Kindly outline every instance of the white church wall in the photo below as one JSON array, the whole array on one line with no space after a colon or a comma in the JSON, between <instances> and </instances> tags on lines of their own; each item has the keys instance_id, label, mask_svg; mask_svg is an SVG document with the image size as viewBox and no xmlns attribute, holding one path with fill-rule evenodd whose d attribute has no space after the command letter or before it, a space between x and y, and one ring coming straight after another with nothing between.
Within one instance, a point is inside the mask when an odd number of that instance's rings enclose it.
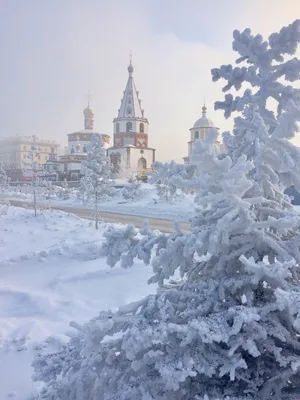
<instances>
[{"instance_id":1,"label":"white church wall","mask_svg":"<svg viewBox=\"0 0 300 400\"><path fill-rule=\"evenodd\" d=\"M72 142L68 142L68 150L71 155L72 147L74 148L74 152L77 153L76 148L76 147L79 143L81 147L81 149L80 153L83 153L83 149L85 145L88 151L89 141L74 141Z\"/></svg>"},{"instance_id":2,"label":"white church wall","mask_svg":"<svg viewBox=\"0 0 300 400\"><path fill-rule=\"evenodd\" d=\"M153 159L153 151L149 149L146 149L142 150L145 153L141 154L141 150L142 149L134 148L130 148L130 168L133 170L137 171L138 169L138 160L142 157L144 157L146 160L147 166L145 167L150 168L154 160Z\"/></svg>"},{"instance_id":3,"label":"white church wall","mask_svg":"<svg viewBox=\"0 0 300 400\"><path fill-rule=\"evenodd\" d=\"M127 132L126 128L126 124L129 122L133 123L132 124L132 128L131 132L136 133L143 133L148 134L148 124L145 122L137 121L133 121L129 119L128 120L124 120L120 121L114 123L114 134L116 134L121 133L119 134L125 133ZM140 123L143 123L144 127L144 132L140 132ZM119 124L119 132L117 132L117 124Z\"/></svg>"},{"instance_id":4,"label":"white church wall","mask_svg":"<svg viewBox=\"0 0 300 400\"><path fill-rule=\"evenodd\" d=\"M82 163L78 162L74 163L75 162L71 163L65 162L60 162L59 167L59 171L62 172L66 172L65 169L65 164L67 164L68 165L67 172L77 170L81 170L82 166Z\"/></svg>"}]
</instances>

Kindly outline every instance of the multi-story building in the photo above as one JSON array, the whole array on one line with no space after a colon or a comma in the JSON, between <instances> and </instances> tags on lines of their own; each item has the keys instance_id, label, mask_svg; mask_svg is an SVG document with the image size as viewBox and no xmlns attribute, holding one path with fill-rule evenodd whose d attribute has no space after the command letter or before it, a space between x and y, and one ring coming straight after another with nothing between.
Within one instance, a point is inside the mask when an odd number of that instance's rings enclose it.
<instances>
[{"instance_id":1,"label":"multi-story building","mask_svg":"<svg viewBox=\"0 0 300 400\"><path fill-rule=\"evenodd\" d=\"M37 168L42 168L49 158L55 158L57 157L59 145L54 141L41 139L34 135L32 136L17 136L5 138L0 141L0 161L3 165L8 175L12 181L26 181L31 179L25 171L31 168L31 162L35 162Z\"/></svg>"}]
</instances>

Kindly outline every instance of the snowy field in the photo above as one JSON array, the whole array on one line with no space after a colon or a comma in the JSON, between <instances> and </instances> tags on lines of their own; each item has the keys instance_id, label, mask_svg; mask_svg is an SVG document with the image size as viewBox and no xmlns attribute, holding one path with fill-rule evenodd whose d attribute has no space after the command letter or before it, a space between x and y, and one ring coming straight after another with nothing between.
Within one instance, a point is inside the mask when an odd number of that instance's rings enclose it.
<instances>
[{"instance_id":1,"label":"snowy field","mask_svg":"<svg viewBox=\"0 0 300 400\"><path fill-rule=\"evenodd\" d=\"M116 195L107 201L101 202L100 200L98 207L100 211L141 216L152 218L158 218L182 221L188 221L195 213L195 208L194 197L190 195L186 195L182 194L177 200L171 203L159 201L157 195L155 186L148 184L141 184L142 193L142 197L134 202L125 200L122 195L122 189L116 189ZM93 209L93 204L88 204L84 205L81 200L77 198L75 189L70 194L70 198L66 200L62 200L55 195L52 195L50 199L44 200L45 196L39 196L39 201L53 206L58 205L69 207L89 209ZM28 193L18 192L18 188L10 188L10 190L6 192L5 197L13 199L18 199L32 201L32 194Z\"/></svg>"},{"instance_id":2,"label":"snowy field","mask_svg":"<svg viewBox=\"0 0 300 400\"><path fill-rule=\"evenodd\" d=\"M83 220L76 216L58 211L45 211L34 218L33 211L10 207L5 215L0 215L0 266L1 270L0 293L0 400L12 398L19 400L27 400L30 395L36 391L35 383L31 382L31 363L35 352L48 336L66 338L65 332L70 330L69 325L70 320L81 322L87 321L103 309L114 309L122 305L139 299L150 293L155 291L155 286L148 286L146 282L151 275L151 268L138 263L132 268L125 270L120 268L110 269L106 264L104 259L97 259L99 247L103 239L102 235L104 227L97 232L91 222Z\"/></svg>"}]
</instances>

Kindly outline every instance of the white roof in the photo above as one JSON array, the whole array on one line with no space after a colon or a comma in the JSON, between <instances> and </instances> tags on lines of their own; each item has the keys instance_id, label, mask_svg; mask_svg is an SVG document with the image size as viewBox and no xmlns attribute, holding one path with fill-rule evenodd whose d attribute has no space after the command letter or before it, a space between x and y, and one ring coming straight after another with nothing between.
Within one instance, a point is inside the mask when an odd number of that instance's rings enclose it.
<instances>
[{"instance_id":1,"label":"white roof","mask_svg":"<svg viewBox=\"0 0 300 400\"><path fill-rule=\"evenodd\" d=\"M203 116L200 118L195 122L193 127L196 128L197 128L214 127L214 123L210 119L205 116Z\"/></svg>"},{"instance_id":2,"label":"white roof","mask_svg":"<svg viewBox=\"0 0 300 400\"><path fill-rule=\"evenodd\" d=\"M202 108L202 116L198 119L196 121L193 126L193 128L206 128L215 127L215 126L212 120L207 117L206 114L207 109L205 105Z\"/></svg>"},{"instance_id":3,"label":"white roof","mask_svg":"<svg viewBox=\"0 0 300 400\"><path fill-rule=\"evenodd\" d=\"M83 129L85 130L81 130L74 132L70 133L67 135L82 134L92 134L90 135L96 134L102 136L109 136L109 135L101 133L95 132L94 130L88 129Z\"/></svg>"},{"instance_id":4,"label":"white roof","mask_svg":"<svg viewBox=\"0 0 300 400\"><path fill-rule=\"evenodd\" d=\"M121 103L120 109L118 111L117 119L133 119L146 120L144 116L144 112L141 106L141 101L139 98L139 94L136 88L134 80L132 75L133 73L133 67L131 63L128 68L129 75L128 79Z\"/></svg>"}]
</instances>

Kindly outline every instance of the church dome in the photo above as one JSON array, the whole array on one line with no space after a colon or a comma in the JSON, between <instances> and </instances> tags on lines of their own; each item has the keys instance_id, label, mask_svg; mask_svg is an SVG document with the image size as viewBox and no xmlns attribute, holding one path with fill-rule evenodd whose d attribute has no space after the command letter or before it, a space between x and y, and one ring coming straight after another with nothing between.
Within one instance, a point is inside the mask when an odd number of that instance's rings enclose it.
<instances>
[{"instance_id":1,"label":"church dome","mask_svg":"<svg viewBox=\"0 0 300 400\"><path fill-rule=\"evenodd\" d=\"M200 118L194 123L193 128L206 128L215 127L213 121L208 118L207 118L206 114L207 110L206 106L203 106L202 109L202 117Z\"/></svg>"},{"instance_id":2,"label":"church dome","mask_svg":"<svg viewBox=\"0 0 300 400\"><path fill-rule=\"evenodd\" d=\"M94 112L92 108L88 105L83 111L85 117L94 117Z\"/></svg>"},{"instance_id":3,"label":"church dome","mask_svg":"<svg viewBox=\"0 0 300 400\"><path fill-rule=\"evenodd\" d=\"M130 75L133 73L134 69L132 65L132 63L130 59L130 63L128 67L128 71Z\"/></svg>"}]
</instances>

